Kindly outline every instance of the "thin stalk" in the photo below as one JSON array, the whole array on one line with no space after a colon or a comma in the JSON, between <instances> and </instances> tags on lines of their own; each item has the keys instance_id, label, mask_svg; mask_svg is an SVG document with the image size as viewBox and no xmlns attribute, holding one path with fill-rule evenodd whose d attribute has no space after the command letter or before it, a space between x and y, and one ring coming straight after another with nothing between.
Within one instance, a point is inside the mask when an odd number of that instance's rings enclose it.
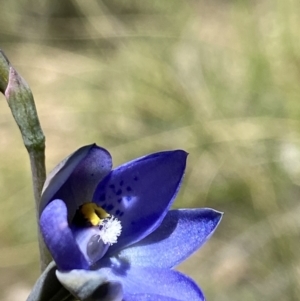
<instances>
[{"instance_id":1,"label":"thin stalk","mask_svg":"<svg viewBox=\"0 0 300 301\"><path fill-rule=\"evenodd\" d=\"M0 90L5 96L14 118L20 130L24 143L29 155L32 175L33 189L36 209L37 223L39 219L39 208L42 189L46 178L45 157L45 137L41 128L36 109L33 96L29 86L25 81L12 66L7 58L0 49ZM42 238L38 224L38 238L40 254L40 260L41 270L43 271L51 261L51 256Z\"/></svg>"}]
</instances>

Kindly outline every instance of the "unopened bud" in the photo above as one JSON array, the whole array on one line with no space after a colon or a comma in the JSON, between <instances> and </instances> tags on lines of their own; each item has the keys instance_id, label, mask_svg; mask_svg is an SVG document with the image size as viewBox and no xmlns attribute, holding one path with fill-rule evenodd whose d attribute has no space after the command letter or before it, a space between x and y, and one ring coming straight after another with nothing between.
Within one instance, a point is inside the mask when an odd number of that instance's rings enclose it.
<instances>
[{"instance_id":1,"label":"unopened bud","mask_svg":"<svg viewBox=\"0 0 300 301\"><path fill-rule=\"evenodd\" d=\"M27 148L35 148L44 147L44 142L45 138L41 129L32 93L28 85L25 80L21 77L13 67L10 67L8 85L5 91L5 95L9 106L11 110L15 120L20 129L24 142L24 143Z\"/></svg>"}]
</instances>

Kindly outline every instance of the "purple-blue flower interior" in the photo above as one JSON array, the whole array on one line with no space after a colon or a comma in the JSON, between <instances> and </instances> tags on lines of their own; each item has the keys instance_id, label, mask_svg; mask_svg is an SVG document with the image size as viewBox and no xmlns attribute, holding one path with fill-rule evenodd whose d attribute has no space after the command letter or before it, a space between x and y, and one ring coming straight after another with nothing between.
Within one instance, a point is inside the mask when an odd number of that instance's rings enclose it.
<instances>
[{"instance_id":1,"label":"purple-blue flower interior","mask_svg":"<svg viewBox=\"0 0 300 301\"><path fill-rule=\"evenodd\" d=\"M44 190L45 194L41 211L40 224L42 234L61 274L59 274L66 287L74 282L67 280L72 271L80 271L81 278L90 279L95 271L101 278L122 284L124 297L134 294L142 294L146 292L185 301L189 296L194 300L204 300L202 292L192 280L187 277L169 269L181 262L200 247L214 232L221 219L221 214L211 209L177 210L169 210L179 190L186 166L187 153L181 150L160 152L136 159L111 170L111 156L105 149L93 145L84 147L67 158L52 174ZM153 275L164 275L173 281L153 279ZM170 288L167 290L158 288L159 283ZM72 285L69 289L77 296L76 289ZM147 278L147 286L142 282ZM178 299L178 289L182 296Z\"/></svg>"}]
</instances>

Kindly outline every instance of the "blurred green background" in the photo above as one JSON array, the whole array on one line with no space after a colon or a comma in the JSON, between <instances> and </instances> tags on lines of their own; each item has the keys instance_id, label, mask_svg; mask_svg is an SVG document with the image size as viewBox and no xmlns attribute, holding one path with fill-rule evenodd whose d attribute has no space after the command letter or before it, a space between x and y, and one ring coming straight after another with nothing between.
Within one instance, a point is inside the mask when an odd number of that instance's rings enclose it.
<instances>
[{"instance_id":1,"label":"blurred green background","mask_svg":"<svg viewBox=\"0 0 300 301\"><path fill-rule=\"evenodd\" d=\"M300 2L296 0L273 0L152 1L114 0L98 1L68 0L28 1L7 1L0 7L0 46L32 88L41 122L47 141L47 165L48 171L62 159L81 145L96 142L110 150L114 159L115 166L139 156L159 150L182 148L190 153L185 181L174 207L210 207L226 212L222 222L211 241L178 268L193 277L202 288L210 301L299 300L300 290L300 206L299 202L300 188ZM27 154L4 97L0 94L0 157L0 299L5 301L24 300L39 273L35 212Z\"/></svg>"}]
</instances>

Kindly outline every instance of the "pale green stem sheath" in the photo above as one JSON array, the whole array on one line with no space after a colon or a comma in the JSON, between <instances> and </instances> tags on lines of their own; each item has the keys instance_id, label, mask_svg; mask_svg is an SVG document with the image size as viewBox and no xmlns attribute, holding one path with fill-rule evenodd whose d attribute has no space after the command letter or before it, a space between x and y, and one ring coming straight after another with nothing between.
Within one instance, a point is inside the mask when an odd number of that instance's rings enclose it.
<instances>
[{"instance_id":1,"label":"pale green stem sheath","mask_svg":"<svg viewBox=\"0 0 300 301\"><path fill-rule=\"evenodd\" d=\"M45 163L45 137L42 131L38 117L32 93L29 86L26 82L11 65L4 54L0 49L0 90L5 96L14 118L21 132L24 144L28 152L30 160L32 175L34 196L35 200L37 220L39 220L39 208L41 193L46 176ZM40 253L40 262L42 271L45 269L51 260L51 256L42 238L39 229L38 231L38 237Z\"/></svg>"}]
</instances>

